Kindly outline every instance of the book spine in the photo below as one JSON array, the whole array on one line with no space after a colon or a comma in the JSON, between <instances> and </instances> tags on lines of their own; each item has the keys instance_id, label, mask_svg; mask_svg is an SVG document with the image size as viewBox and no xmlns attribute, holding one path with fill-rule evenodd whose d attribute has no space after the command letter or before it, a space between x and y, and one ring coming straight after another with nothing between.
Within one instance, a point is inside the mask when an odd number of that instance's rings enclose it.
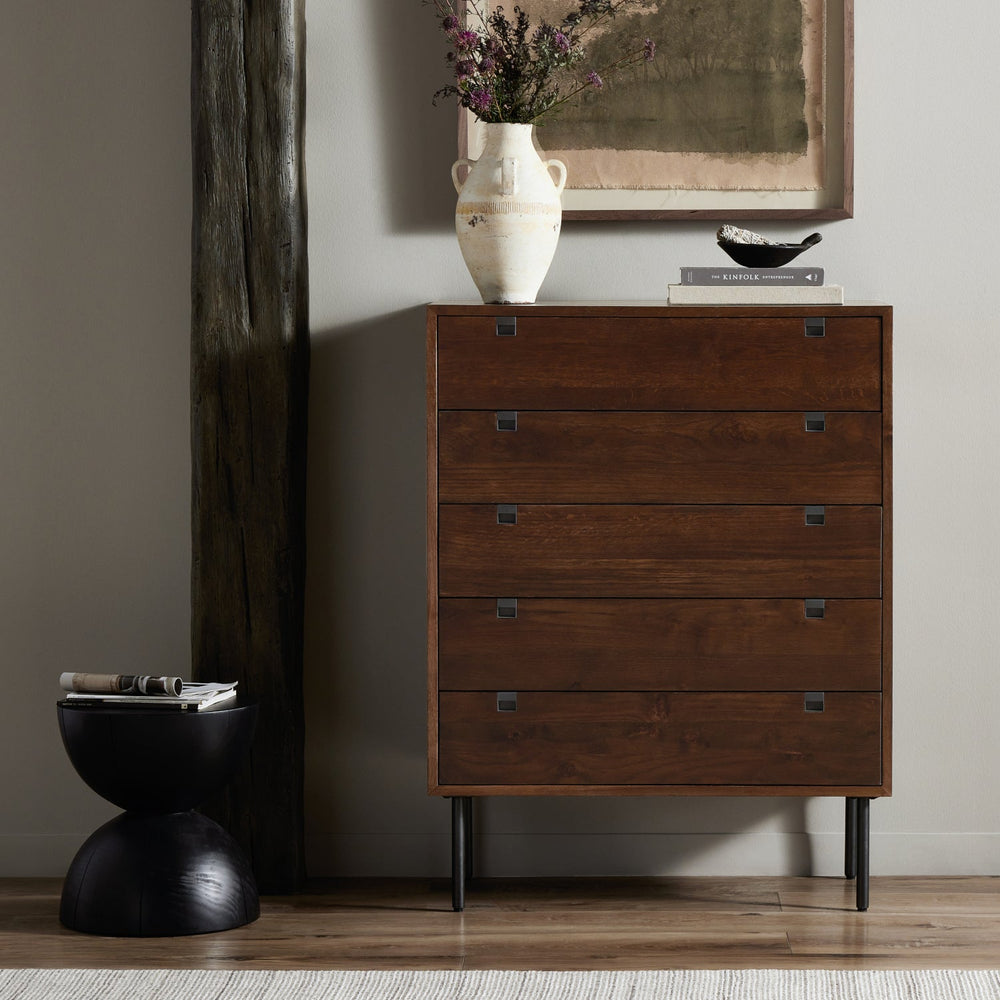
<instances>
[{"instance_id":1,"label":"book spine","mask_svg":"<svg viewBox=\"0 0 1000 1000\"><path fill-rule=\"evenodd\" d=\"M772 268L682 267L681 272L681 284L700 286L726 286L730 285L751 286L823 286L825 273L823 268L790 267Z\"/></svg>"}]
</instances>

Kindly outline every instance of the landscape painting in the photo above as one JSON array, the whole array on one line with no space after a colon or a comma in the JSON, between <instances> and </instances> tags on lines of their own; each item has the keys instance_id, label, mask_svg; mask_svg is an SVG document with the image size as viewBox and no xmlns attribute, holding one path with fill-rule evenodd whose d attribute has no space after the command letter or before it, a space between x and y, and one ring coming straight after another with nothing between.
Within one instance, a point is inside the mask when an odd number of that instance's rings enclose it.
<instances>
[{"instance_id":1,"label":"landscape painting","mask_svg":"<svg viewBox=\"0 0 1000 1000\"><path fill-rule=\"evenodd\" d=\"M587 42L587 69L611 67L649 38L657 45L654 59L634 61L618 72L602 73L603 87L585 89L558 116L536 128L536 142L545 155L565 161L569 177L564 198L564 218L707 216L730 219L765 217L772 213L831 218L850 215L849 62L852 0L645 0ZM572 8L571 0L517 0L533 20L559 24ZM476 156L475 122L470 123L470 156Z\"/></svg>"}]
</instances>

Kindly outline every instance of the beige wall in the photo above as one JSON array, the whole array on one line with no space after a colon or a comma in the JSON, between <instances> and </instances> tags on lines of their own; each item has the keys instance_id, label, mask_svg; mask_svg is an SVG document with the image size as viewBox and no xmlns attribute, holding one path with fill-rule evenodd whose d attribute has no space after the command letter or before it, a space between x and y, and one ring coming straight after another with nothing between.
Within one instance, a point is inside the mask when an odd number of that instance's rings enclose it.
<instances>
[{"instance_id":1,"label":"beige wall","mask_svg":"<svg viewBox=\"0 0 1000 1000\"><path fill-rule=\"evenodd\" d=\"M59 672L66 669L174 671L189 659L189 558L188 357L190 297L189 8L162 0L139 4L118 0L8 5L0 38L0 551L0 682L5 710L0 732L0 874L59 873L84 835L114 811L76 778L62 750L55 714Z\"/></svg>"},{"instance_id":2,"label":"beige wall","mask_svg":"<svg viewBox=\"0 0 1000 1000\"><path fill-rule=\"evenodd\" d=\"M13 12L0 42L3 104L2 215L4 364L0 366L0 499L5 517L0 539L0 671L10 707L0 734L0 874L60 873L89 830L112 812L81 784L64 760L54 720L55 676L65 667L174 670L188 658L188 11L165 2L74 5L62 1ZM311 873L446 873L448 806L424 792L423 303L475 295L451 231L454 113L429 101L444 79L434 21L418 0L310 0L307 138L313 345L307 622L307 824ZM877 872L986 872L1000 870L1000 801L992 789L1000 746L990 698L996 666L999 524L991 512L1000 480L993 428L1000 423L1000 360L989 228L997 216L998 80L991 56L1000 10L976 0L943 26L936 3L856 4L856 220L818 225L758 226L776 236L825 235L815 260L855 298L895 304L896 656L895 797L873 806L873 869ZM842 804L835 800L512 800L485 803L482 860L489 872L837 872ZM542 298L660 298L682 264L716 261L712 222L680 224L567 224Z\"/></svg>"}]
</instances>

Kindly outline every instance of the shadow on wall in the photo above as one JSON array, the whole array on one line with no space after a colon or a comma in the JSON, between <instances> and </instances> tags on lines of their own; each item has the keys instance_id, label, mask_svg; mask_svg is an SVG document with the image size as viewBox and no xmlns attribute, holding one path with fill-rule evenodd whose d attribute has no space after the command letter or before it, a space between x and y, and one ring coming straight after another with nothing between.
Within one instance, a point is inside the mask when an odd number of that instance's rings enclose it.
<instances>
[{"instance_id":1,"label":"shadow on wall","mask_svg":"<svg viewBox=\"0 0 1000 1000\"><path fill-rule=\"evenodd\" d=\"M425 763L426 731L424 312L416 308L313 335L311 365L305 659L307 743L307 823L344 833L359 821L366 830L382 808L418 810L426 797Z\"/></svg>"},{"instance_id":2,"label":"shadow on wall","mask_svg":"<svg viewBox=\"0 0 1000 1000\"><path fill-rule=\"evenodd\" d=\"M538 876L611 876L815 874L817 866L811 838L806 830L806 800L798 798L652 797L613 798L567 797L485 799L474 806L480 874Z\"/></svg>"},{"instance_id":3,"label":"shadow on wall","mask_svg":"<svg viewBox=\"0 0 1000 1000\"><path fill-rule=\"evenodd\" d=\"M372 22L373 62L378 68L375 77L377 114L383 124L379 131L389 221L396 232L445 231L454 227L455 193L450 177L451 165L457 157L458 108L452 98L432 104L433 94L451 80L445 58L447 47L430 8L416 0L370 0L366 9Z\"/></svg>"},{"instance_id":4,"label":"shadow on wall","mask_svg":"<svg viewBox=\"0 0 1000 1000\"><path fill-rule=\"evenodd\" d=\"M403 835L398 847L409 859L393 858L383 873L446 876L449 826L447 804L426 795L425 452L424 310L421 306L313 335L311 373L305 676L307 724L306 828L334 838ZM814 866L808 836L792 836L806 830L805 800L686 798L517 798L489 799L477 809L483 872L494 874L632 874L683 873L714 864L713 850L739 850L740 834L763 829L781 835L784 871L809 875ZM318 857L312 874L381 874L345 870L346 858Z\"/></svg>"}]
</instances>

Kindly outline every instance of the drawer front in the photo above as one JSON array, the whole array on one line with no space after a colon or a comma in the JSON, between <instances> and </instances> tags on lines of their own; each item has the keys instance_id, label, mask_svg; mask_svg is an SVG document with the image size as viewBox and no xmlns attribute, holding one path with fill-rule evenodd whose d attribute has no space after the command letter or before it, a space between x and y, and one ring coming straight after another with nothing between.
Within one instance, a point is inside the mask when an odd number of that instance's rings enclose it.
<instances>
[{"instance_id":1,"label":"drawer front","mask_svg":"<svg viewBox=\"0 0 1000 1000\"><path fill-rule=\"evenodd\" d=\"M439 316L437 328L437 401L439 409L812 410L879 410L881 403L881 323L878 317L828 317L824 337L805 337L803 317L722 317L700 318L642 317L518 317L516 336L497 336L495 320L487 316Z\"/></svg>"},{"instance_id":2,"label":"drawer front","mask_svg":"<svg viewBox=\"0 0 1000 1000\"><path fill-rule=\"evenodd\" d=\"M440 740L439 781L446 785L612 785L616 784L683 785L878 785L881 780L880 753L881 696L876 693L827 693L822 712L805 712L803 693L518 693L515 711L498 712L496 692L445 692L440 695Z\"/></svg>"},{"instance_id":3,"label":"drawer front","mask_svg":"<svg viewBox=\"0 0 1000 1000\"><path fill-rule=\"evenodd\" d=\"M522 411L499 418L497 411L446 411L438 414L439 498L445 502L496 502L512 496L525 503L771 503L846 503L877 504L881 502L881 415L876 412L832 412L824 414L822 431L808 429L805 412L566 412Z\"/></svg>"},{"instance_id":4,"label":"drawer front","mask_svg":"<svg viewBox=\"0 0 1000 1000\"><path fill-rule=\"evenodd\" d=\"M526 598L518 600L514 617L499 617L496 599L448 599L440 601L438 622L439 686L442 690L597 691L689 691L878 691L881 687L881 602L874 600L826 600L822 618L807 617L803 600L571 600Z\"/></svg>"},{"instance_id":5,"label":"drawer front","mask_svg":"<svg viewBox=\"0 0 1000 1000\"><path fill-rule=\"evenodd\" d=\"M439 597L507 596L600 597L824 597L878 598L881 591L881 508L866 506L826 506L824 525L807 524L804 506L649 505L517 505L515 523L499 523L496 505L444 504L438 512L438 563Z\"/></svg>"}]
</instances>

